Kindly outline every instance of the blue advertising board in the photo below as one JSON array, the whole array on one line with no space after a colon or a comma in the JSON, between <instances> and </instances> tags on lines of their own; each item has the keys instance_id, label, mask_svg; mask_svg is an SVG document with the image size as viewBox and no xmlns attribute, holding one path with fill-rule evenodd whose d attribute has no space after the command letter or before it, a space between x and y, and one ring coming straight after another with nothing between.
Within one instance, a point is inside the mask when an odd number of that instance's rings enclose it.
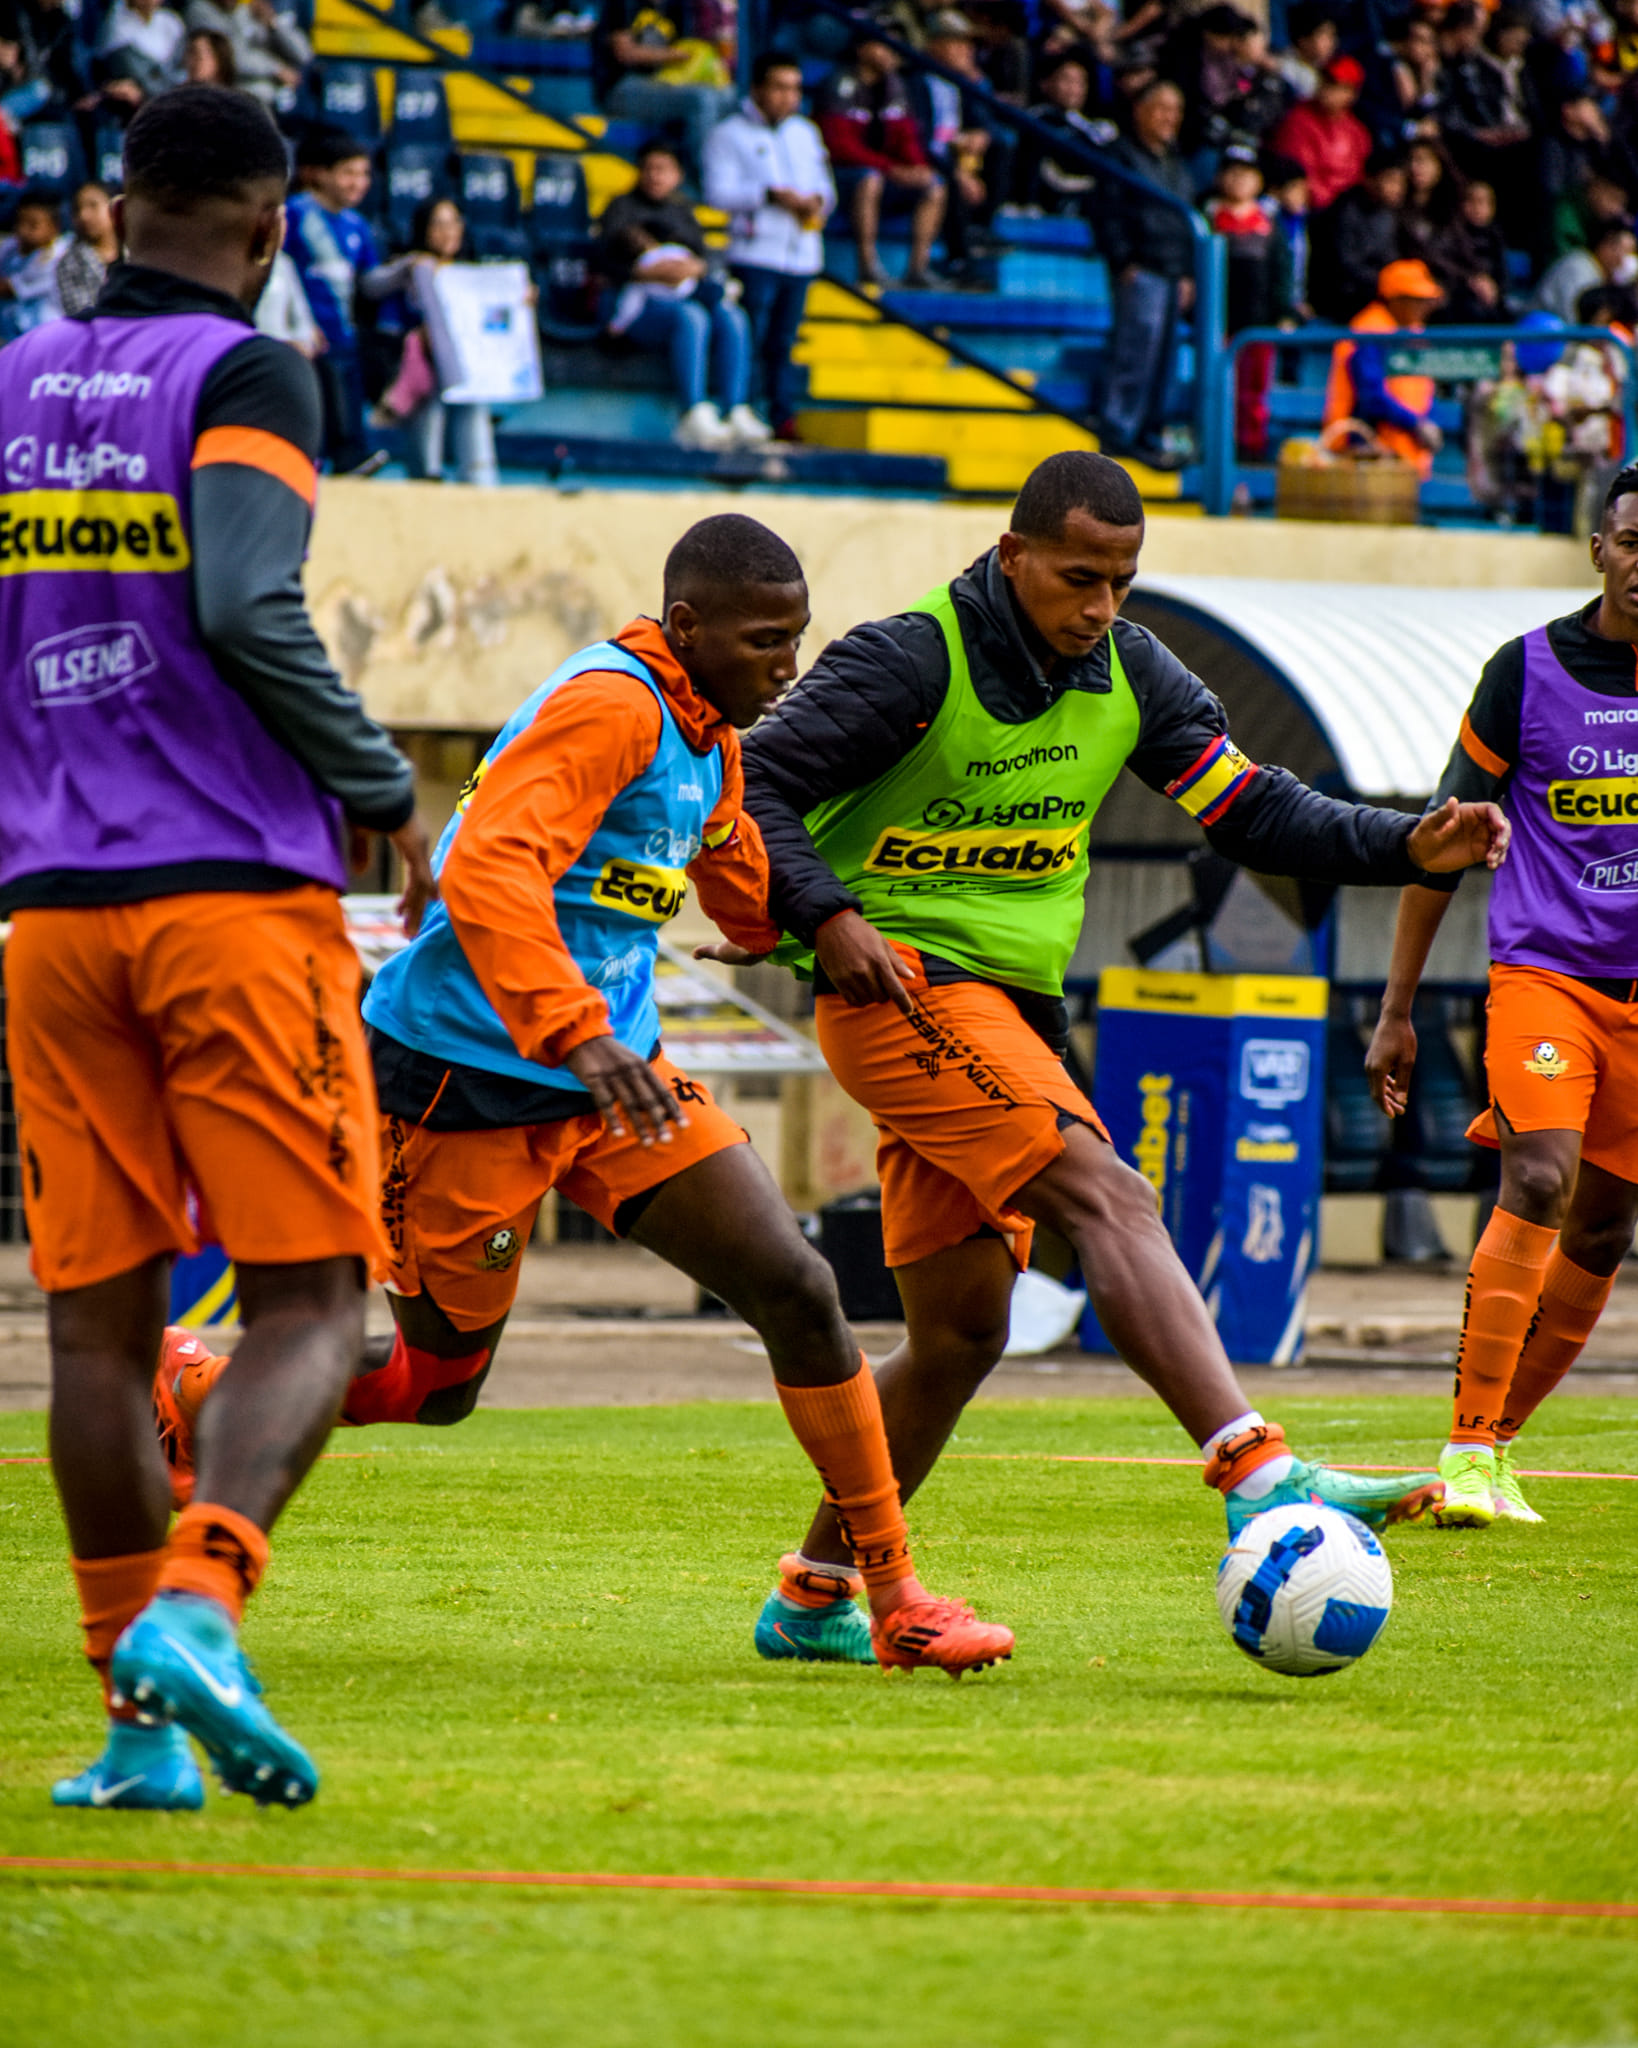
<instances>
[{"instance_id":1,"label":"blue advertising board","mask_svg":"<svg viewBox=\"0 0 1638 2048\"><path fill-rule=\"evenodd\" d=\"M1307 1279L1317 1251L1322 1181L1326 981L1306 976L1212 975L1111 967L1100 978L1094 1099L1116 1147L1154 1186L1164 1222L1212 1314L1231 1359L1243 1363L1291 1363L1301 1356ZM1112 1350L1089 1309L1081 1330L1085 1349Z\"/></svg>"}]
</instances>

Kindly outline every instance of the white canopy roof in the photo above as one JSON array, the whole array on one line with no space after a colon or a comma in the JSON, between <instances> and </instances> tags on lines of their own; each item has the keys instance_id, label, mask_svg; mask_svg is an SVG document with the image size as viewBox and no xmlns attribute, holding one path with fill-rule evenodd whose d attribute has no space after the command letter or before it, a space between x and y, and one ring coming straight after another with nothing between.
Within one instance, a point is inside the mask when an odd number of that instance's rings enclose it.
<instances>
[{"instance_id":1,"label":"white canopy roof","mask_svg":"<svg viewBox=\"0 0 1638 2048\"><path fill-rule=\"evenodd\" d=\"M1482 668L1501 643L1586 604L1596 592L1589 588L1454 589L1213 577L1143 576L1136 587L1144 596L1182 612L1253 654L1299 699L1325 734L1352 789L1378 796L1426 797L1436 785Z\"/></svg>"}]
</instances>

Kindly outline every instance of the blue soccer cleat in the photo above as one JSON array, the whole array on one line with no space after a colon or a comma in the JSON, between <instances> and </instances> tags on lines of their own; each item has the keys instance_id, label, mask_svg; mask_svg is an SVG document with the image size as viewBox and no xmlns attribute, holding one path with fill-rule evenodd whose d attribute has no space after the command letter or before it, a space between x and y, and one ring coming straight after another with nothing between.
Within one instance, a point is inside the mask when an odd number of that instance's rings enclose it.
<instances>
[{"instance_id":1,"label":"blue soccer cleat","mask_svg":"<svg viewBox=\"0 0 1638 2048\"><path fill-rule=\"evenodd\" d=\"M52 1788L52 1803L59 1807L136 1811L197 1811L204 1805L204 1787L184 1730L178 1726L148 1727L117 1721L110 1724L108 1743L103 1755L77 1775L57 1781Z\"/></svg>"},{"instance_id":2,"label":"blue soccer cleat","mask_svg":"<svg viewBox=\"0 0 1638 2048\"><path fill-rule=\"evenodd\" d=\"M110 1674L116 1694L135 1708L140 1721L149 1724L178 1722L203 1745L225 1791L247 1793L260 1805L300 1806L313 1798L318 1787L318 1771L303 1749L280 1728L261 1701L261 1690L244 1657L227 1611L216 1601L189 1593L162 1590L121 1635L114 1651Z\"/></svg>"},{"instance_id":3,"label":"blue soccer cleat","mask_svg":"<svg viewBox=\"0 0 1638 2048\"><path fill-rule=\"evenodd\" d=\"M1258 1499L1248 1500L1233 1490L1225 1496L1229 1535L1232 1542L1252 1519L1273 1508L1317 1503L1339 1509L1377 1530L1390 1523L1416 1520L1444 1499L1444 1485L1435 1472L1378 1478L1365 1477L1295 1458L1289 1474Z\"/></svg>"},{"instance_id":4,"label":"blue soccer cleat","mask_svg":"<svg viewBox=\"0 0 1638 2048\"><path fill-rule=\"evenodd\" d=\"M767 1597L754 1631L755 1647L763 1659L829 1663L876 1664L869 1622L856 1603L855 1594L863 1586L856 1574L838 1575L820 1574L794 1555L781 1559L781 1585ZM782 1589L787 1583L815 1592L837 1588L837 1596L822 1607L812 1607L784 1597Z\"/></svg>"}]
</instances>

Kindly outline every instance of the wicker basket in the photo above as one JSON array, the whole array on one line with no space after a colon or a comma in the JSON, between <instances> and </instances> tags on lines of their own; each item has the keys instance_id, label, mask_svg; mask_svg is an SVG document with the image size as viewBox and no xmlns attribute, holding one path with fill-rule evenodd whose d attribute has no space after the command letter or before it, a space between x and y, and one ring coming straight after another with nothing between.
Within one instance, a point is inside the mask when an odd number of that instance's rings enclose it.
<instances>
[{"instance_id":1,"label":"wicker basket","mask_svg":"<svg viewBox=\"0 0 1638 2048\"><path fill-rule=\"evenodd\" d=\"M1419 517L1419 472L1415 466L1385 449L1369 427L1357 420L1334 421L1317 443L1287 442L1276 473L1276 516L1296 520L1415 525Z\"/></svg>"}]
</instances>

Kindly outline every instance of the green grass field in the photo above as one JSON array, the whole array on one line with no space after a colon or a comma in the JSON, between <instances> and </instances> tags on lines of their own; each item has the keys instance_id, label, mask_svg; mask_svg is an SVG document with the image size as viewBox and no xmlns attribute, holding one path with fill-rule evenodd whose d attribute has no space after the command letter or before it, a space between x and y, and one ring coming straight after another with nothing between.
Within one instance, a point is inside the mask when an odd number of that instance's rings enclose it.
<instances>
[{"instance_id":1,"label":"green grass field","mask_svg":"<svg viewBox=\"0 0 1638 2048\"><path fill-rule=\"evenodd\" d=\"M977 1459L1026 1452L1179 1456L1187 1446L1152 1401L980 1404L912 1513L924 1578L1017 1628L1013 1664L970 1680L760 1664L748 1637L776 1555L800 1536L812 1488L773 1407L484 1412L454 1432L350 1432L289 1511L246 1633L274 1705L326 1774L317 1803L293 1815L214 1796L200 1817L53 1813L47 1784L92 1754L99 1715L82 1665L56 1504L43 1466L1 1468L0 1854L527 1871L636 1871L1534 1899L1638 1900L1638 1484L1538 1481L1544 1529L1390 1533L1397 1609L1376 1650L1350 1673L1300 1684L1257 1671L1227 1643L1210 1592L1223 1518L1191 1469ZM0 2041L8 2043L576 2044L576 2048L843 2048L879 2036L903 2048L1080 2048L1091 2041L1230 2048L1430 2037L1446 2048L1615 2048L1638 2041L1638 1922L541 1892L311 1880L0 1873ZM1443 1403L1383 1398L1290 1401L1280 1412L1300 1446L1348 1460L1412 1463L1438 1438ZM1549 1405L1531 1439L1533 1465L1638 1472L1638 1407L1586 1397ZM0 1416L0 1456L39 1451L43 1417Z\"/></svg>"}]
</instances>

